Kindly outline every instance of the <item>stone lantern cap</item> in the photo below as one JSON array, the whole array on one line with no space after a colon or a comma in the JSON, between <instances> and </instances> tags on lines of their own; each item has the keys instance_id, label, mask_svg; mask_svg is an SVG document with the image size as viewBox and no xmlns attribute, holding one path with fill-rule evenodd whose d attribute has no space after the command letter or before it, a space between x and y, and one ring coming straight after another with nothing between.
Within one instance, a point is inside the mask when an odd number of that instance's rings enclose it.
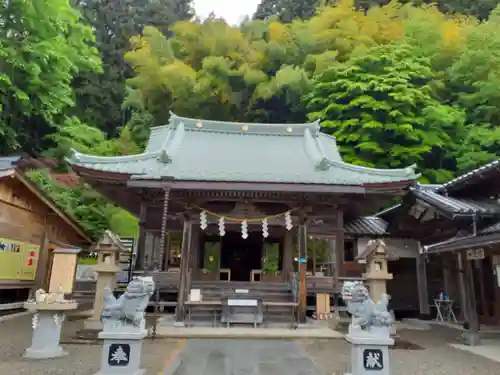
<instances>
[{"instance_id":1,"label":"stone lantern cap","mask_svg":"<svg viewBox=\"0 0 500 375\"><path fill-rule=\"evenodd\" d=\"M94 271L101 272L117 272L119 269L118 265L119 261L119 257L121 252L126 252L127 250L122 243L120 239L117 235L110 231L106 230L102 237L96 244L93 249L98 255L98 263L93 267Z\"/></svg>"},{"instance_id":2,"label":"stone lantern cap","mask_svg":"<svg viewBox=\"0 0 500 375\"><path fill-rule=\"evenodd\" d=\"M109 230L106 230L100 240L93 246L93 250L97 252L107 251L110 252L126 252L127 250L117 235Z\"/></svg>"},{"instance_id":3,"label":"stone lantern cap","mask_svg":"<svg viewBox=\"0 0 500 375\"><path fill-rule=\"evenodd\" d=\"M386 260L391 261L397 260L400 258L396 254L388 249L384 241L380 239L376 239L368 242L367 246L361 254L356 257L356 260L360 263L365 263L369 260L375 258L382 258Z\"/></svg>"}]
</instances>

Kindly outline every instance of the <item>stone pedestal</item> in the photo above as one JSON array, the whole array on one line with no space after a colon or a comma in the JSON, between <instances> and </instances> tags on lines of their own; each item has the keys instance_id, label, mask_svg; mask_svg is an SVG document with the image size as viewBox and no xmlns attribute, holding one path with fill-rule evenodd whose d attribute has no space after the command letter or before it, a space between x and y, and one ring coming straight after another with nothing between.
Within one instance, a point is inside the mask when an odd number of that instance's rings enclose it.
<instances>
[{"instance_id":1,"label":"stone pedestal","mask_svg":"<svg viewBox=\"0 0 500 375\"><path fill-rule=\"evenodd\" d=\"M385 243L380 240L373 240L368 243L366 250L361 255L357 257L358 262L366 264L366 269L364 274L362 275L367 284L371 299L376 303L379 301L382 295L386 294L387 290L386 285L388 280L394 279L392 274L388 272L388 260L390 259L390 255L387 251ZM395 260L397 258L391 257Z\"/></svg>"},{"instance_id":2,"label":"stone pedestal","mask_svg":"<svg viewBox=\"0 0 500 375\"><path fill-rule=\"evenodd\" d=\"M93 268L97 275L96 290L93 308L91 317L84 322L84 328L88 330L102 330L103 328L101 321L101 315L104 303L104 296L107 292L106 289L113 289L116 281L116 276L120 268L113 262L109 263L103 263L95 265Z\"/></svg>"},{"instance_id":3,"label":"stone pedestal","mask_svg":"<svg viewBox=\"0 0 500 375\"><path fill-rule=\"evenodd\" d=\"M76 309L78 305L76 302L61 302L45 303L25 302L24 308L35 313L33 317L32 325L33 329L32 344L24 353L24 358L39 359L53 358L66 355L60 345L60 340L62 324L65 319L65 312Z\"/></svg>"},{"instance_id":4,"label":"stone pedestal","mask_svg":"<svg viewBox=\"0 0 500 375\"><path fill-rule=\"evenodd\" d=\"M389 327L380 327L382 328L373 327L367 332L349 327L349 333L345 338L352 345L351 350L351 372L345 375L391 375L390 363L389 346L394 345L394 340L389 337Z\"/></svg>"},{"instance_id":5,"label":"stone pedestal","mask_svg":"<svg viewBox=\"0 0 500 375\"><path fill-rule=\"evenodd\" d=\"M92 313L92 316L84 322L84 328L88 330L100 331L104 328L101 322L101 314L103 310L104 302L104 297L107 293L107 289L114 290L116 285L116 279L117 275L120 270L119 263L120 251L126 251L116 235L109 231L105 231L104 235L98 242L95 247L97 254L97 264L92 268L97 274L97 278L95 296Z\"/></svg>"},{"instance_id":6,"label":"stone pedestal","mask_svg":"<svg viewBox=\"0 0 500 375\"><path fill-rule=\"evenodd\" d=\"M144 327L144 323L138 328L131 326L125 325L115 329L108 329L106 326L103 331L99 333L99 339L103 339L103 344L101 358L101 366L99 371L94 375L141 375L145 374L145 369L140 369L142 349L142 341L147 335L147 331Z\"/></svg>"}]
</instances>

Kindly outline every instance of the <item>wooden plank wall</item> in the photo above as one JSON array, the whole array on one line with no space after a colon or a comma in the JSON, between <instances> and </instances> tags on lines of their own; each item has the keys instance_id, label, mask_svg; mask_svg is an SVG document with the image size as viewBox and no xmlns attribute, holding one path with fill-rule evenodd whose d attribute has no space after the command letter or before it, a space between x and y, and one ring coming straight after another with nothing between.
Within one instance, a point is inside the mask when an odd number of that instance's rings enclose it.
<instances>
[{"instance_id":1,"label":"wooden plank wall","mask_svg":"<svg viewBox=\"0 0 500 375\"><path fill-rule=\"evenodd\" d=\"M44 230L44 223L47 218L47 227L51 239L70 244L77 244L82 242L82 238L76 233L74 229L48 207L34 194L18 180L14 178L0 180L0 237L4 237L20 241L36 244L40 244Z\"/></svg>"},{"instance_id":2,"label":"wooden plank wall","mask_svg":"<svg viewBox=\"0 0 500 375\"><path fill-rule=\"evenodd\" d=\"M41 200L16 177L0 179L0 238L3 244L9 246L19 246L19 251L12 252L10 248L6 251L0 251L0 280L22 280L33 281L38 261L40 257L40 246L44 237L44 232L47 232L49 240L76 246L80 246L84 239L65 221Z\"/></svg>"}]
</instances>

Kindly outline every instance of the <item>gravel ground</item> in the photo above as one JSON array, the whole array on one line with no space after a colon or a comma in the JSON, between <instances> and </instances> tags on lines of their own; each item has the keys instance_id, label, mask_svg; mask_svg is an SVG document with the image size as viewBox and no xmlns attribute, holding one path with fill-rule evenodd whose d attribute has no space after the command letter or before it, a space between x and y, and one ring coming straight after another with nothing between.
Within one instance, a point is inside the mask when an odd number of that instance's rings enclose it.
<instances>
[{"instance_id":1,"label":"gravel ground","mask_svg":"<svg viewBox=\"0 0 500 375\"><path fill-rule=\"evenodd\" d=\"M31 316L26 316L0 322L0 375L94 375L100 368L101 346L85 344L67 344L62 346L70 355L61 358L35 361L22 358L23 352L31 344ZM143 346L143 366L147 371L147 375L157 375L164 372L179 350L184 341L180 340L165 340L159 339L154 342L145 339ZM63 337L72 337L76 331L82 327L82 321L65 321Z\"/></svg>"},{"instance_id":2,"label":"gravel ground","mask_svg":"<svg viewBox=\"0 0 500 375\"><path fill-rule=\"evenodd\" d=\"M413 350L391 349L392 375L500 375L500 364L450 347L446 342L457 342L457 332L449 329L434 327L432 331L398 330L402 340L418 345L420 349ZM26 316L0 322L0 375L92 375L98 372L101 352L101 346L88 344L67 344L63 345L69 356L57 359L36 361L22 359L23 351L30 345L31 335L31 316ZM302 353L311 359L319 371L318 375L343 375L348 368L350 346L342 340L299 340L298 344ZM159 339L155 341L145 340L143 347L143 366L147 371L147 375L163 374L186 343L186 340ZM76 332L82 325L82 321L65 321L63 334L65 338L74 336ZM266 351L277 354L279 348ZM194 374L186 372L186 375L202 375L198 372ZM277 370L275 375L282 375L281 371ZM190 347L197 342L193 341L186 348ZM262 348L267 345L262 342Z\"/></svg>"},{"instance_id":3,"label":"gravel ground","mask_svg":"<svg viewBox=\"0 0 500 375\"><path fill-rule=\"evenodd\" d=\"M496 362L451 347L446 343L453 342L458 342L458 331L437 327L433 327L432 331L398 330L398 334L402 340L418 345L421 349L412 350L394 349L390 351L392 366L392 375L500 375L500 363ZM350 346L344 340L305 340L300 342L304 352L309 356L321 371L321 375L342 375L348 370L350 354Z\"/></svg>"}]
</instances>

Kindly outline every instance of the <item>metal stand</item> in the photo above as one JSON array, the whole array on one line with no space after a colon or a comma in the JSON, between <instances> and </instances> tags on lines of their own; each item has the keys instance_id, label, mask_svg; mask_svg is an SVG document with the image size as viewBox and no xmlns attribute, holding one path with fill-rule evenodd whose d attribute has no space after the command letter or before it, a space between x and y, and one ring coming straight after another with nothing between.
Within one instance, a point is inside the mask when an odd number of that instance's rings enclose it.
<instances>
[{"instance_id":1,"label":"metal stand","mask_svg":"<svg viewBox=\"0 0 500 375\"><path fill-rule=\"evenodd\" d=\"M435 299L434 304L436 308L436 322L447 322L458 323L455 315L453 311L453 300L447 300Z\"/></svg>"}]
</instances>

